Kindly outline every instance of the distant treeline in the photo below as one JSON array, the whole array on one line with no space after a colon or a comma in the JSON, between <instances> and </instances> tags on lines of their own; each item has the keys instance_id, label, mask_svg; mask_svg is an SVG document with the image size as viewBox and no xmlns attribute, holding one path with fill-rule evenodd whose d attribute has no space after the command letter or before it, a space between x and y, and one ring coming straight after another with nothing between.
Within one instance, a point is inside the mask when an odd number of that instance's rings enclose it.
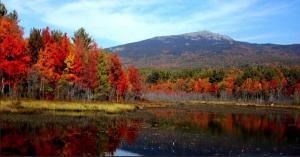
<instances>
[{"instance_id":1,"label":"distant treeline","mask_svg":"<svg viewBox=\"0 0 300 157\"><path fill-rule=\"evenodd\" d=\"M234 100L242 100L247 101L251 100L260 101L288 103L293 103L300 104L300 67L277 67L255 66L243 66L236 68L205 68L183 69L140 69L141 73L144 78L145 91L145 96L151 99L155 99L159 98L166 99L184 100L199 99L204 100L211 99Z\"/></svg>"}]
</instances>

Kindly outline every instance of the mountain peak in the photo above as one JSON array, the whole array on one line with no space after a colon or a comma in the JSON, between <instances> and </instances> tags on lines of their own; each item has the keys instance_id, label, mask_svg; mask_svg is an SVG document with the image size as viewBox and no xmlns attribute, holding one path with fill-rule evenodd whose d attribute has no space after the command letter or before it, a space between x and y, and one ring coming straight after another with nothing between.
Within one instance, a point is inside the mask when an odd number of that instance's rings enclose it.
<instances>
[{"instance_id":1,"label":"mountain peak","mask_svg":"<svg viewBox=\"0 0 300 157\"><path fill-rule=\"evenodd\" d=\"M193 40L205 39L214 40L226 40L233 41L233 39L228 36L219 34L218 33L214 33L206 30L202 31L194 32L182 34L185 38L189 38Z\"/></svg>"},{"instance_id":2,"label":"mountain peak","mask_svg":"<svg viewBox=\"0 0 300 157\"><path fill-rule=\"evenodd\" d=\"M160 36L152 38L153 39L161 40L164 41L170 39L181 37L182 37L189 40L200 40L202 39L207 40L224 41L230 41L230 43L231 43L235 40L230 37L225 35L220 35L222 34L214 33L206 30L202 30L204 31L193 32L177 35L164 36Z\"/></svg>"},{"instance_id":3,"label":"mountain peak","mask_svg":"<svg viewBox=\"0 0 300 157\"><path fill-rule=\"evenodd\" d=\"M120 55L126 65L134 65L138 67L212 67L216 67L238 66L247 64L252 65L295 65L299 64L300 56L300 44L296 45L285 45L263 44L255 44L233 40L232 38L219 34L206 31L199 31L190 33L156 37L128 44L112 47L110 50Z\"/></svg>"}]
</instances>

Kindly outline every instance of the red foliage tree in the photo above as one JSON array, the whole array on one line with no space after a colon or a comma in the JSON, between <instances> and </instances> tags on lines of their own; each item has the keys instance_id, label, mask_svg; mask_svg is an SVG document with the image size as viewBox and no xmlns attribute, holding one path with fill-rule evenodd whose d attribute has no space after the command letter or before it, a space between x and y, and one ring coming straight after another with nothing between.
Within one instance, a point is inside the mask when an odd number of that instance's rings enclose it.
<instances>
[{"instance_id":1,"label":"red foliage tree","mask_svg":"<svg viewBox=\"0 0 300 157\"><path fill-rule=\"evenodd\" d=\"M142 90L141 83L141 78L138 71L135 67L131 66L129 66L128 71L128 73L129 81L131 85L131 89L135 96L135 98L139 98L141 94L141 88Z\"/></svg>"},{"instance_id":2,"label":"red foliage tree","mask_svg":"<svg viewBox=\"0 0 300 157\"><path fill-rule=\"evenodd\" d=\"M128 88L128 78L124 70L122 68L122 70L121 74L117 83L117 92L118 96L119 96L123 99L124 99Z\"/></svg>"},{"instance_id":3,"label":"red foliage tree","mask_svg":"<svg viewBox=\"0 0 300 157\"><path fill-rule=\"evenodd\" d=\"M60 78L63 72L66 67L65 58L69 55L71 48L70 40L66 34L65 33L61 41L56 41L57 48L56 50L51 53L53 53L52 56L54 59L54 64L55 72L59 75L59 79Z\"/></svg>"},{"instance_id":4,"label":"red foliage tree","mask_svg":"<svg viewBox=\"0 0 300 157\"><path fill-rule=\"evenodd\" d=\"M300 93L300 83L296 83L295 88L295 93L296 91L299 95Z\"/></svg>"},{"instance_id":5,"label":"red foliage tree","mask_svg":"<svg viewBox=\"0 0 300 157\"><path fill-rule=\"evenodd\" d=\"M6 18L1 16L0 21L0 71L2 71L2 77L1 75L3 84L2 85L2 86L6 84L8 85L12 85L15 92L17 88L17 84L21 81L20 80L26 77L27 73L28 65L30 61L30 57L25 53L25 41L22 36L23 32L21 28L19 27L17 22Z\"/></svg>"},{"instance_id":6,"label":"red foliage tree","mask_svg":"<svg viewBox=\"0 0 300 157\"><path fill-rule=\"evenodd\" d=\"M218 84L211 84L210 87L210 91L213 95L218 96L219 92L219 88Z\"/></svg>"},{"instance_id":7,"label":"red foliage tree","mask_svg":"<svg viewBox=\"0 0 300 157\"><path fill-rule=\"evenodd\" d=\"M269 96L270 92L270 86L271 86L269 81L264 81L266 80L262 81L262 89L264 93L265 96Z\"/></svg>"},{"instance_id":8,"label":"red foliage tree","mask_svg":"<svg viewBox=\"0 0 300 157\"><path fill-rule=\"evenodd\" d=\"M98 87L99 82L98 84L97 71L97 67L99 63L98 61L99 55L99 50L95 47L94 49L87 53L87 60L84 62L83 67L83 74L82 76L83 86L88 89L93 90Z\"/></svg>"},{"instance_id":9,"label":"red foliage tree","mask_svg":"<svg viewBox=\"0 0 300 157\"><path fill-rule=\"evenodd\" d=\"M55 39L53 35L50 32L50 31L48 27L42 31L44 47L40 49L37 63L33 67L39 71L39 72L43 77L42 81L43 91L45 91L45 87L47 84L46 92L48 99L52 99L54 95L54 90L63 73L66 68L67 63L66 65L65 61L71 50L71 47L69 39L65 33L62 38L56 39Z\"/></svg>"},{"instance_id":10,"label":"red foliage tree","mask_svg":"<svg viewBox=\"0 0 300 157\"><path fill-rule=\"evenodd\" d=\"M277 92L278 85L278 81L276 80L271 80L271 85L270 83L271 87L271 92L275 93L276 92Z\"/></svg>"},{"instance_id":11,"label":"red foliage tree","mask_svg":"<svg viewBox=\"0 0 300 157\"><path fill-rule=\"evenodd\" d=\"M114 95L118 96L117 97L117 102L119 98L120 95L122 99L123 98L124 98L126 92L128 87L128 79L126 75L126 74L122 68L121 62L119 58L116 54L114 54L110 56L111 66L110 64L109 75L109 81L112 86L112 87L114 91Z\"/></svg>"},{"instance_id":12,"label":"red foliage tree","mask_svg":"<svg viewBox=\"0 0 300 157\"><path fill-rule=\"evenodd\" d=\"M225 80L226 92L228 96L232 96L233 94L234 84L235 78L231 76L232 77L229 77Z\"/></svg>"},{"instance_id":13,"label":"red foliage tree","mask_svg":"<svg viewBox=\"0 0 300 157\"><path fill-rule=\"evenodd\" d=\"M53 38L51 35L49 28L47 27L48 28L44 29L42 34L43 36L44 47L40 50L37 63L34 66L43 76L48 82L53 83L58 80L60 79L60 77L55 68L55 63L58 61L55 61L54 54L58 52L55 51L58 51L58 47Z\"/></svg>"}]
</instances>

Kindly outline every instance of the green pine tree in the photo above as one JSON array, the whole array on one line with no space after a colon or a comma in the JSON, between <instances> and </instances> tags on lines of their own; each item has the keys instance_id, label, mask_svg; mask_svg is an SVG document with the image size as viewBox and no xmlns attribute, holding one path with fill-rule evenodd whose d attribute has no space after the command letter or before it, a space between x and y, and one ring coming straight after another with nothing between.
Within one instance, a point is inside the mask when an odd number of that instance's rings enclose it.
<instances>
[{"instance_id":1,"label":"green pine tree","mask_svg":"<svg viewBox=\"0 0 300 157\"><path fill-rule=\"evenodd\" d=\"M97 89L96 90L96 95L97 99L104 100L108 100L111 87L109 81L108 67L107 69L108 65L107 60L107 56L108 54L104 52L102 52L99 56L98 73L99 85Z\"/></svg>"}]
</instances>

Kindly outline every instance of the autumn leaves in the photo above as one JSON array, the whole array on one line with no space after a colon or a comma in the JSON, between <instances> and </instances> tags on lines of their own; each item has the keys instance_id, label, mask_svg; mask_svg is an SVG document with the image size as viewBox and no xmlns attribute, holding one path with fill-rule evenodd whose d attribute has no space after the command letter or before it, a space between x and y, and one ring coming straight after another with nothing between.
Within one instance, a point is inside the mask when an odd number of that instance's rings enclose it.
<instances>
[{"instance_id":1,"label":"autumn leaves","mask_svg":"<svg viewBox=\"0 0 300 157\"><path fill-rule=\"evenodd\" d=\"M247 67L233 68L219 68L185 69L163 70L144 69L142 72L146 77L147 84L144 89L150 99L156 99L160 98L164 95L169 98L172 97L178 100L191 100L196 99L205 100L209 99L222 100L234 100L253 101L266 102L268 101L282 103L290 103L299 104L300 92L300 71L299 67L254 67L245 66Z\"/></svg>"},{"instance_id":2,"label":"autumn leaves","mask_svg":"<svg viewBox=\"0 0 300 157\"><path fill-rule=\"evenodd\" d=\"M25 52L26 41L23 38L23 33L22 29L18 26L17 21L16 21L5 16L0 17L0 75L2 87L2 91L4 91L4 84L8 84L15 89L17 88L17 84L21 81L26 74L27 73L28 65L30 61L30 58Z\"/></svg>"},{"instance_id":3,"label":"autumn leaves","mask_svg":"<svg viewBox=\"0 0 300 157\"><path fill-rule=\"evenodd\" d=\"M48 27L42 30L36 29L32 29L31 33L28 39L24 39L22 28L18 25L18 21L3 14L0 18L0 77L1 93L7 95L13 93L24 97L54 99L83 100L127 100L133 98L140 98L141 90L140 78L137 70L133 67L129 67L128 72L124 69L118 56L100 49L82 27L74 35L72 42L66 33L58 31L51 31Z\"/></svg>"}]
</instances>

